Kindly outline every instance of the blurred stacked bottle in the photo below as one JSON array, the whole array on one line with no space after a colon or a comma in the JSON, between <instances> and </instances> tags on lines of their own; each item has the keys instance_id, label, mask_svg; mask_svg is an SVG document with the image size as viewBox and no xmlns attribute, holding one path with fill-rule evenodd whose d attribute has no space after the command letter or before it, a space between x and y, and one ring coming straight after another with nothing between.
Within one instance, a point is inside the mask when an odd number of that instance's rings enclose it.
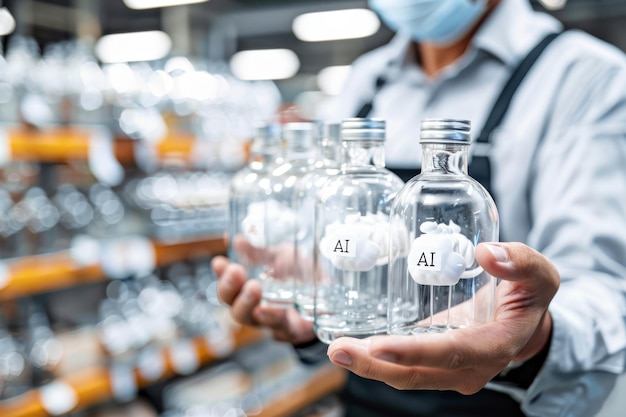
<instances>
[{"instance_id":1,"label":"blurred stacked bottle","mask_svg":"<svg viewBox=\"0 0 626 417\"><path fill-rule=\"evenodd\" d=\"M386 138L386 124L383 119L345 119L341 124L342 162L339 174L327 180L320 188L316 196L315 225L315 257L319 260L315 265L314 329L319 339L327 343L341 336L364 337L387 332L387 269L389 261L389 216L394 198L404 185L401 179L385 168L384 145Z\"/></svg>"},{"instance_id":2,"label":"blurred stacked bottle","mask_svg":"<svg viewBox=\"0 0 626 417\"><path fill-rule=\"evenodd\" d=\"M340 173L341 150L340 133L340 123L319 123L318 143L317 143L319 158L312 171L303 177L296 188L296 209L299 221L296 242L294 269L296 285L295 290L295 306L301 316L308 320L313 320L314 302L314 259L315 249L314 226L317 193L327 180Z\"/></svg>"},{"instance_id":3,"label":"blurred stacked bottle","mask_svg":"<svg viewBox=\"0 0 626 417\"><path fill-rule=\"evenodd\" d=\"M248 201L246 216L242 221L242 227L246 240L238 247L239 253L244 253L260 267L260 273L250 277L260 280L263 290L263 301L268 304L284 308L293 306L295 294L295 266L296 254L295 249L300 225L305 223L299 216L306 214L298 211L296 190L305 176L313 170L319 158L316 145L317 126L311 122L296 122L283 125L282 133L285 149L283 158L271 170L268 176L260 182L261 187L252 201Z\"/></svg>"},{"instance_id":4,"label":"blurred stacked bottle","mask_svg":"<svg viewBox=\"0 0 626 417\"><path fill-rule=\"evenodd\" d=\"M229 191L229 216L228 239L228 254L233 262L239 262L246 270L247 276L254 277L260 276L264 263L259 259L249 256L248 245L250 235L258 234L260 232L250 228L255 226L249 222L251 205L259 200L259 196L265 196L263 183L267 183L269 174L280 162L283 156L282 139L279 125L264 124L257 127L256 134L251 145L249 163L233 176Z\"/></svg>"}]
</instances>

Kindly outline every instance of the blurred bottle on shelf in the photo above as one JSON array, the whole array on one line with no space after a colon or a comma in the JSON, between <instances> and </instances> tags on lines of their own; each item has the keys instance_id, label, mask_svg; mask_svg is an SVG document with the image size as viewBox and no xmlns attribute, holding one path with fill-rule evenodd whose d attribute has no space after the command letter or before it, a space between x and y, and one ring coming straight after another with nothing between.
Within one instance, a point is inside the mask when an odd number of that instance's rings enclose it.
<instances>
[{"instance_id":1,"label":"blurred bottle on shelf","mask_svg":"<svg viewBox=\"0 0 626 417\"><path fill-rule=\"evenodd\" d=\"M26 351L32 368L33 382L33 386L40 386L54 380L54 372L56 367L63 357L63 347L56 337L44 308L37 299L23 299L21 303L19 323L22 323L22 330Z\"/></svg>"},{"instance_id":2,"label":"blurred bottle on shelf","mask_svg":"<svg viewBox=\"0 0 626 417\"><path fill-rule=\"evenodd\" d=\"M44 190L38 187L32 187L27 190L22 198L15 206L19 209L24 211L26 215L26 221L25 223L27 232L28 254L34 254L48 253L56 250L57 227L60 217L59 211L49 198Z\"/></svg>"},{"instance_id":3,"label":"blurred bottle on shelf","mask_svg":"<svg viewBox=\"0 0 626 417\"><path fill-rule=\"evenodd\" d=\"M25 226L27 215L21 206L16 206L10 193L4 189L0 189L0 258L4 259L11 258L27 253L25 238Z\"/></svg>"},{"instance_id":4,"label":"blurred bottle on shelf","mask_svg":"<svg viewBox=\"0 0 626 417\"><path fill-rule=\"evenodd\" d=\"M74 236L85 233L88 225L93 221L94 215L94 210L87 197L72 184L62 184L58 188L52 200L59 213L59 221L58 236L56 244L56 249L67 248L71 247L71 241Z\"/></svg>"},{"instance_id":5,"label":"blurred bottle on shelf","mask_svg":"<svg viewBox=\"0 0 626 417\"><path fill-rule=\"evenodd\" d=\"M93 183L85 194L88 196L88 202L92 205L93 211L93 217L91 222L86 226L86 230L89 235L102 239L109 238L131 234L136 231L135 225L135 220L128 212L126 201L119 195L122 194L109 186L101 183Z\"/></svg>"},{"instance_id":6,"label":"blurred bottle on shelf","mask_svg":"<svg viewBox=\"0 0 626 417\"><path fill-rule=\"evenodd\" d=\"M5 400L16 397L23 394L32 387L32 377L31 364L22 344L9 330L2 319L0 322L0 400Z\"/></svg>"},{"instance_id":7,"label":"blurred bottle on shelf","mask_svg":"<svg viewBox=\"0 0 626 417\"><path fill-rule=\"evenodd\" d=\"M229 178L227 175L195 171L191 172L165 170L130 180L124 187L123 195L125 200L131 204L138 224L143 224L142 229L145 234L160 238L167 238L220 235L224 232L227 224L227 209Z\"/></svg>"},{"instance_id":8,"label":"blurred bottle on shelf","mask_svg":"<svg viewBox=\"0 0 626 417\"><path fill-rule=\"evenodd\" d=\"M3 122L16 123L22 121L35 126L48 122L52 117L52 113L47 103L38 96L32 96L34 100L24 99L31 96L27 96L29 87L36 85L32 78L39 56L39 49L34 39L18 35L12 35L8 43L6 54L6 63L3 80L3 88L1 112Z\"/></svg>"}]
</instances>

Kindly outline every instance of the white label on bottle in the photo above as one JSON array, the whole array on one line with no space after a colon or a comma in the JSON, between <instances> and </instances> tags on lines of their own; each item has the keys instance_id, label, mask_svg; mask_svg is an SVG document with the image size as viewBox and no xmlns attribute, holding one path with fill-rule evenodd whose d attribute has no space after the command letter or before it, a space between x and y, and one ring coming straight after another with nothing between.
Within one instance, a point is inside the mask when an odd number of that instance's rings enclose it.
<instances>
[{"instance_id":1,"label":"white label on bottle","mask_svg":"<svg viewBox=\"0 0 626 417\"><path fill-rule=\"evenodd\" d=\"M441 253L427 250L418 249L415 254L414 264L415 268L419 270L430 271L441 271L442 267L442 258Z\"/></svg>"},{"instance_id":2,"label":"white label on bottle","mask_svg":"<svg viewBox=\"0 0 626 417\"><path fill-rule=\"evenodd\" d=\"M110 370L111 387L113 398L121 402L129 401L135 397L137 390L137 385L134 373L133 368L129 366L119 365L113 365Z\"/></svg>"},{"instance_id":3,"label":"white label on bottle","mask_svg":"<svg viewBox=\"0 0 626 417\"><path fill-rule=\"evenodd\" d=\"M284 204L274 199L269 199L264 201L253 202L248 205L246 217L242 221L242 231L247 239L253 247L262 248L277 245L284 242L294 240L297 229L297 225L295 212Z\"/></svg>"},{"instance_id":4,"label":"white label on bottle","mask_svg":"<svg viewBox=\"0 0 626 417\"><path fill-rule=\"evenodd\" d=\"M199 365L199 359L193 343L189 340L180 340L171 346L170 351L170 355L173 367L176 372L182 375L190 375L198 369Z\"/></svg>"},{"instance_id":5,"label":"white label on bottle","mask_svg":"<svg viewBox=\"0 0 626 417\"><path fill-rule=\"evenodd\" d=\"M243 232L246 237L253 243L257 243L255 246L261 247L265 245L265 230L263 218L252 219L248 217L242 223Z\"/></svg>"},{"instance_id":6,"label":"white label on bottle","mask_svg":"<svg viewBox=\"0 0 626 417\"><path fill-rule=\"evenodd\" d=\"M55 416L65 414L71 411L78 403L78 396L75 390L68 384L60 381L55 381L41 387L39 391L42 405L48 414Z\"/></svg>"},{"instance_id":7,"label":"white label on bottle","mask_svg":"<svg viewBox=\"0 0 626 417\"><path fill-rule=\"evenodd\" d=\"M346 215L343 223L334 222L325 226L323 236L319 243L319 249L322 256L330 260L334 267L342 270L361 271L368 271L377 266L387 265L389 258L389 251L390 229L388 216L382 213L368 213L364 215L358 213Z\"/></svg>"},{"instance_id":8,"label":"white label on bottle","mask_svg":"<svg viewBox=\"0 0 626 417\"><path fill-rule=\"evenodd\" d=\"M10 138L2 127L0 127L0 166L4 166L11 161L11 149Z\"/></svg>"},{"instance_id":9,"label":"white label on bottle","mask_svg":"<svg viewBox=\"0 0 626 417\"><path fill-rule=\"evenodd\" d=\"M455 285L459 280L465 268L465 262L463 257L454 251L454 246L456 239L450 235L424 234L414 240L407 258L409 274L418 284L425 285Z\"/></svg>"},{"instance_id":10,"label":"white label on bottle","mask_svg":"<svg viewBox=\"0 0 626 417\"><path fill-rule=\"evenodd\" d=\"M346 233L334 234L333 239L328 241L329 249L329 253L335 256L350 258L355 258L357 255L357 238L354 234Z\"/></svg>"}]
</instances>

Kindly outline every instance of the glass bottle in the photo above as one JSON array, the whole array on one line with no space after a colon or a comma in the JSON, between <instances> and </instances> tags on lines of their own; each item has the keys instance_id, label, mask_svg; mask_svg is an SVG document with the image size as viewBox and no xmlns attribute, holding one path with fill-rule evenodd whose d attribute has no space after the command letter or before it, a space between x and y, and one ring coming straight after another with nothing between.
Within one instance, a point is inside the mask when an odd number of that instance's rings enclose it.
<instances>
[{"instance_id":1,"label":"glass bottle","mask_svg":"<svg viewBox=\"0 0 626 417\"><path fill-rule=\"evenodd\" d=\"M314 310L314 327L317 337L326 344L341 336L365 337L371 335L385 333L387 329L387 282L389 231L389 215L393 200L404 184L399 177L385 168L384 152L385 132L385 121L380 119L366 119L355 118L344 120L341 125L342 160L340 173L326 181L318 191L316 201L314 279L315 283Z\"/></svg>"},{"instance_id":2,"label":"glass bottle","mask_svg":"<svg viewBox=\"0 0 626 417\"><path fill-rule=\"evenodd\" d=\"M468 175L468 152L470 141L470 122L464 120L429 119L422 121L420 139L423 153L421 173L407 182L405 188L398 194L391 211L391 241L390 246L388 332L392 334L414 334L445 331L449 329L463 328L492 321L494 316L496 279L483 270L474 257L474 249L479 242L498 241L499 221L495 203L484 187Z\"/></svg>"},{"instance_id":3,"label":"glass bottle","mask_svg":"<svg viewBox=\"0 0 626 417\"><path fill-rule=\"evenodd\" d=\"M267 181L267 177L273 167L281 161L282 155L282 142L279 125L268 124L256 127L255 137L252 142L248 164L237 172L231 180L229 192L228 252L230 260L241 264L246 270L249 277L259 277L263 267L263 262L250 256L249 241L254 241L260 231L256 229L246 219L250 217L250 205L264 197L265 192L261 184L263 180Z\"/></svg>"},{"instance_id":4,"label":"glass bottle","mask_svg":"<svg viewBox=\"0 0 626 417\"><path fill-rule=\"evenodd\" d=\"M266 305L282 308L288 308L294 306L295 274L295 246L302 220L297 216L305 214L297 212L296 201L296 190L303 177L313 170L318 157L316 145L316 125L310 122L294 122L283 125L283 138L285 146L284 160L269 173L266 181L262 181L262 186L266 194L253 206L244 222L257 230L256 240L252 242L254 256L258 257L262 265L262 272L255 277L260 279L263 290L262 302Z\"/></svg>"},{"instance_id":5,"label":"glass bottle","mask_svg":"<svg viewBox=\"0 0 626 417\"><path fill-rule=\"evenodd\" d=\"M318 139L318 151L320 157L312 171L304 177L297 188L296 202L298 218L302 220L300 224L296 242L295 278L296 282L295 293L295 307L303 318L312 321L314 309L313 297L314 293L313 270L314 248L314 239L313 230L315 214L316 193L327 180L340 172L339 154L340 150L340 123L321 123Z\"/></svg>"}]
</instances>

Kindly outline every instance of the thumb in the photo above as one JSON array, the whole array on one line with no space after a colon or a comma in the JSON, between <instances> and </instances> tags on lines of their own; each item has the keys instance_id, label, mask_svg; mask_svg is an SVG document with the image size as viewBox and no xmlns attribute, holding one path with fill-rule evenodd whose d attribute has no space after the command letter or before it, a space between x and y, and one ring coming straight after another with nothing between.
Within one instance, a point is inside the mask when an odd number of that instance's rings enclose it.
<instances>
[{"instance_id":1,"label":"thumb","mask_svg":"<svg viewBox=\"0 0 626 417\"><path fill-rule=\"evenodd\" d=\"M516 355L515 360L526 359L533 356L545 346L550 337L552 325L551 318L547 311L549 305L558 289L560 281L559 273L553 265L544 255L522 243L480 243L476 249L476 259L489 274L507 281L498 286L498 305L496 315L496 322L506 323L507 327L516 330L511 334L520 337L526 335L530 337L521 344L522 348Z\"/></svg>"},{"instance_id":2,"label":"thumb","mask_svg":"<svg viewBox=\"0 0 626 417\"><path fill-rule=\"evenodd\" d=\"M511 281L516 281L524 279L542 280L542 285L549 285L548 288L553 288L555 292L559 281L559 275L552 263L542 254L534 249L524 244L517 242L510 242L506 243L482 243L477 246L475 255L478 262L486 271L495 277Z\"/></svg>"}]
</instances>

